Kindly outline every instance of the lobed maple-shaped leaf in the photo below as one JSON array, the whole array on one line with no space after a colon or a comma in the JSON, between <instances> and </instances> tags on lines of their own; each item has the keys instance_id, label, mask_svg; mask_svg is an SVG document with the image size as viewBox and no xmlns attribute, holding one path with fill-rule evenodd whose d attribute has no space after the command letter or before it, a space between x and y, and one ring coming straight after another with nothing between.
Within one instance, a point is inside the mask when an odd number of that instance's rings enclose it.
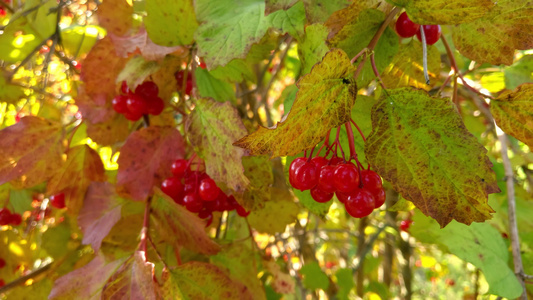
<instances>
[{"instance_id":1,"label":"lobed maple-shaped leaf","mask_svg":"<svg viewBox=\"0 0 533 300\"><path fill-rule=\"evenodd\" d=\"M152 220L155 225L156 230L160 232L160 237L176 247L183 247L202 254L211 255L215 254L220 250L220 246L210 239L205 230L205 223L197 215L190 212L182 206L177 204L160 190L156 187L156 192L151 202L152 208Z\"/></svg>"},{"instance_id":2,"label":"lobed maple-shaped leaf","mask_svg":"<svg viewBox=\"0 0 533 300\"><path fill-rule=\"evenodd\" d=\"M325 137L331 128L341 125L349 120L351 109L356 98L357 88L352 75L355 70L345 52L339 49L335 49L328 52L320 63L314 66L310 73L299 80L297 84L299 88L295 101L286 119L278 123L272 128L261 127L255 132L240 139L234 145L247 149L254 155L269 154L276 156L294 155L302 151L313 147Z\"/></svg>"},{"instance_id":3,"label":"lobed maple-shaped leaf","mask_svg":"<svg viewBox=\"0 0 533 300\"><path fill-rule=\"evenodd\" d=\"M116 80L117 83L122 83L122 81L126 81L130 89L133 90L140 84L149 76L159 70L160 66L159 62L146 60L141 56L136 56L128 61L124 68L117 77Z\"/></svg>"},{"instance_id":4,"label":"lobed maple-shaped leaf","mask_svg":"<svg viewBox=\"0 0 533 300\"><path fill-rule=\"evenodd\" d=\"M494 5L496 1L488 0L471 1L469 0L396 0L394 4L404 7L411 20L418 24L424 24L451 25L471 22L484 16Z\"/></svg>"},{"instance_id":5,"label":"lobed maple-shaped leaf","mask_svg":"<svg viewBox=\"0 0 533 300\"><path fill-rule=\"evenodd\" d=\"M219 299L256 299L254 295L241 283L231 280L227 274L214 265L208 263L191 261L169 270L163 274L165 281L162 288L162 299L204 300Z\"/></svg>"},{"instance_id":6,"label":"lobed maple-shaped leaf","mask_svg":"<svg viewBox=\"0 0 533 300\"><path fill-rule=\"evenodd\" d=\"M287 10L289 9L299 1L297 0L265 0L265 15L269 16L268 15L279 10Z\"/></svg>"},{"instance_id":7,"label":"lobed maple-shaped leaf","mask_svg":"<svg viewBox=\"0 0 533 300\"><path fill-rule=\"evenodd\" d=\"M271 200L266 202L262 208L251 212L247 218L250 225L257 231L270 234L281 233L285 231L287 225L293 223L297 220L299 211L299 206L294 202L293 197L287 189L283 189L274 187L271 190Z\"/></svg>"},{"instance_id":8,"label":"lobed maple-shaped leaf","mask_svg":"<svg viewBox=\"0 0 533 300\"><path fill-rule=\"evenodd\" d=\"M118 197L115 191L115 187L110 182L93 182L89 187L81 210L78 217L78 223L83 233L83 238L82 243L86 245L90 244L96 253L99 249L103 240L111 230L114 225L118 222L121 217L121 211L124 201Z\"/></svg>"},{"instance_id":9,"label":"lobed maple-shaped leaf","mask_svg":"<svg viewBox=\"0 0 533 300\"><path fill-rule=\"evenodd\" d=\"M515 49L522 50L529 49L533 47L533 10L533 4L529 1L500 0L496 2L495 6L486 14L481 18L469 23L465 23L458 26L453 27L453 40L456 47L463 55L479 63L488 63L496 65L502 64L509 65L513 63Z\"/></svg>"},{"instance_id":10,"label":"lobed maple-shaped leaf","mask_svg":"<svg viewBox=\"0 0 533 300\"><path fill-rule=\"evenodd\" d=\"M329 31L330 36L334 36L346 25L348 25L349 20L356 19L363 10L371 8L377 9L381 4L381 0L361 0L359 1L353 1L349 6L334 12L331 15L323 25L327 27Z\"/></svg>"},{"instance_id":11,"label":"lobed maple-shaped leaf","mask_svg":"<svg viewBox=\"0 0 533 300\"><path fill-rule=\"evenodd\" d=\"M490 107L491 111L496 122L500 128L526 144L533 150L533 83L528 83L520 86L514 91L504 91L498 98L491 100Z\"/></svg>"},{"instance_id":12,"label":"lobed maple-shaped leaf","mask_svg":"<svg viewBox=\"0 0 533 300\"><path fill-rule=\"evenodd\" d=\"M427 85L424 75L422 48L422 43L413 40L406 44L400 44L398 53L393 58L390 65L381 73L381 77L384 83L387 88L395 88L412 86L412 87L424 89L428 91L434 83L438 82L438 79L440 75L440 65L441 63L440 54L437 48L429 46L427 54L428 72L431 81L430 85Z\"/></svg>"},{"instance_id":13,"label":"lobed maple-shaped leaf","mask_svg":"<svg viewBox=\"0 0 533 300\"><path fill-rule=\"evenodd\" d=\"M279 31L283 34L288 33L292 36L298 38L303 34L304 30L304 26L306 22L306 18L304 6L301 1L290 8L286 10L279 10L269 15L269 19L271 26Z\"/></svg>"},{"instance_id":14,"label":"lobed maple-shaped leaf","mask_svg":"<svg viewBox=\"0 0 533 300\"><path fill-rule=\"evenodd\" d=\"M144 58L148 60L159 60L165 58L166 54L175 53L179 55L186 55L187 49L181 46L168 47L155 44L149 37L145 28L141 27L137 33L129 36L122 36L110 34L109 36L115 46L115 52L117 56L126 58L131 54L139 51Z\"/></svg>"},{"instance_id":15,"label":"lobed maple-shaped leaf","mask_svg":"<svg viewBox=\"0 0 533 300\"><path fill-rule=\"evenodd\" d=\"M120 267L107 281L102 291L102 299L121 299L144 300L153 300L157 299L156 295L159 293L158 286L153 280L154 265L146 260L144 252L136 251L133 255L126 260Z\"/></svg>"},{"instance_id":16,"label":"lobed maple-shaped leaf","mask_svg":"<svg viewBox=\"0 0 533 300\"><path fill-rule=\"evenodd\" d=\"M378 173L392 184L395 190L408 200L412 201L423 213L435 219L443 228L453 219L463 223L482 222L490 218L494 211L487 203L488 194L500 192L496 182L495 175L491 169L492 165L486 155L487 151L467 129L449 99L431 98L425 91L408 88L388 90L372 110L372 132L368 138L365 147L366 158Z\"/></svg>"},{"instance_id":17,"label":"lobed maple-shaped leaf","mask_svg":"<svg viewBox=\"0 0 533 300\"><path fill-rule=\"evenodd\" d=\"M119 167L117 177L117 185L120 192L125 192L131 196L134 200L142 201L152 194L152 186L159 186L164 179L170 176L170 171L169 167L175 159L184 158L184 149L185 145L182 137L178 130L172 127L165 127L151 126L134 132L130 135L121 149L118 161Z\"/></svg>"},{"instance_id":18,"label":"lobed maple-shaped leaf","mask_svg":"<svg viewBox=\"0 0 533 300\"><path fill-rule=\"evenodd\" d=\"M48 182L47 187L47 195L53 195L63 192L65 195L66 205L70 213L74 214L78 213L83 203L87 189L92 182L101 182L106 180L105 170L100 157L98 153L87 145L80 145L69 149L66 153L67 157L66 161L59 166Z\"/></svg>"},{"instance_id":19,"label":"lobed maple-shaped leaf","mask_svg":"<svg viewBox=\"0 0 533 300\"><path fill-rule=\"evenodd\" d=\"M102 299L102 289L110 277L124 262L127 258L123 258L110 262L106 262L103 254L99 252L91 262L84 266L64 275L56 280L53 288L48 297L51 300L58 300L63 299L67 300L76 299L99 300Z\"/></svg>"},{"instance_id":20,"label":"lobed maple-shaped leaf","mask_svg":"<svg viewBox=\"0 0 533 300\"><path fill-rule=\"evenodd\" d=\"M167 0L146 0L145 5L147 15L143 20L150 39L159 45L166 46L170 46L187 45L193 43L193 37L198 25L194 11L192 0L179 1Z\"/></svg>"},{"instance_id":21,"label":"lobed maple-shaped leaf","mask_svg":"<svg viewBox=\"0 0 533 300\"><path fill-rule=\"evenodd\" d=\"M0 140L3 144L0 148L0 185L19 178L18 186L23 187L30 187L47 180L53 175L58 165L62 163L61 156L64 150L62 128L61 124L55 123L48 120L32 116L22 117L18 123L0 130Z\"/></svg>"},{"instance_id":22,"label":"lobed maple-shaped leaf","mask_svg":"<svg viewBox=\"0 0 533 300\"><path fill-rule=\"evenodd\" d=\"M98 13L96 14L98 18L98 24L106 29L108 33L116 35L125 35L129 31L132 26L134 7L130 5L127 0L108 0L98 6Z\"/></svg>"},{"instance_id":23,"label":"lobed maple-shaped leaf","mask_svg":"<svg viewBox=\"0 0 533 300\"><path fill-rule=\"evenodd\" d=\"M210 99L199 99L193 112L189 117L186 124L189 140L195 148L195 152L205 161L206 169L206 173L212 177L215 181L226 183L228 187L236 191L243 191L245 187L249 184L249 180L244 175L244 170L242 164L243 150L233 146L232 143L247 133L246 129L242 123L237 111L229 102L219 103Z\"/></svg>"}]
</instances>

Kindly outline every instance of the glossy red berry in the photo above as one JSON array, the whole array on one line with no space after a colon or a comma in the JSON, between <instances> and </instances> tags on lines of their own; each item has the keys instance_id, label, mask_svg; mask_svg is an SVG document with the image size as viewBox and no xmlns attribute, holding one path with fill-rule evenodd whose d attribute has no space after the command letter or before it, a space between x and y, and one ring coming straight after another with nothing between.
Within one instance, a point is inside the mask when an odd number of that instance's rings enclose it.
<instances>
[{"instance_id":1,"label":"glossy red berry","mask_svg":"<svg viewBox=\"0 0 533 300\"><path fill-rule=\"evenodd\" d=\"M239 205L236 208L237 214L242 217L247 217L250 213L250 211L246 211L245 208Z\"/></svg>"},{"instance_id":2,"label":"glossy red berry","mask_svg":"<svg viewBox=\"0 0 533 300\"><path fill-rule=\"evenodd\" d=\"M133 95L129 95L127 101L127 105L128 111L132 114L138 115L142 115L148 113L148 104L146 100L142 97L139 96L135 94L131 94Z\"/></svg>"},{"instance_id":3,"label":"glossy red berry","mask_svg":"<svg viewBox=\"0 0 533 300\"><path fill-rule=\"evenodd\" d=\"M154 98L149 98L148 103L148 111L147 109L148 114L156 116L161 114L165 107L165 104L162 98L158 97L152 97Z\"/></svg>"},{"instance_id":4,"label":"glossy red berry","mask_svg":"<svg viewBox=\"0 0 533 300\"><path fill-rule=\"evenodd\" d=\"M164 180L161 185L161 190L166 194L172 198L175 202L178 202L181 197L182 199L184 192L184 186L179 178L173 177L171 177Z\"/></svg>"},{"instance_id":5,"label":"glossy red berry","mask_svg":"<svg viewBox=\"0 0 533 300\"><path fill-rule=\"evenodd\" d=\"M314 163L317 169L317 170L321 170L322 167L328 164L328 162L330 161L323 157L318 156L313 158L310 161Z\"/></svg>"},{"instance_id":6,"label":"glossy red berry","mask_svg":"<svg viewBox=\"0 0 533 300\"><path fill-rule=\"evenodd\" d=\"M22 222L22 216L20 214L16 213L11 215L11 225L15 226L19 226Z\"/></svg>"},{"instance_id":7,"label":"glossy red berry","mask_svg":"<svg viewBox=\"0 0 533 300\"><path fill-rule=\"evenodd\" d=\"M296 175L296 171L304 164L305 164L307 160L308 159L304 157L300 157L293 160L289 168L289 181L292 187L299 189L295 182Z\"/></svg>"},{"instance_id":8,"label":"glossy red berry","mask_svg":"<svg viewBox=\"0 0 533 300\"><path fill-rule=\"evenodd\" d=\"M343 159L339 157L336 156L332 157L329 161L329 165L335 166L342 163L343 161Z\"/></svg>"},{"instance_id":9,"label":"glossy red berry","mask_svg":"<svg viewBox=\"0 0 533 300\"><path fill-rule=\"evenodd\" d=\"M121 87L121 91L123 94L127 94L131 93L131 92L128 86L126 81L122 81Z\"/></svg>"},{"instance_id":10,"label":"glossy red berry","mask_svg":"<svg viewBox=\"0 0 533 300\"><path fill-rule=\"evenodd\" d=\"M400 37L407 38L414 36L418 31L420 26L420 25L415 23L411 21L406 12L403 12L398 18L398 19L395 25L396 31Z\"/></svg>"},{"instance_id":11,"label":"glossy red berry","mask_svg":"<svg viewBox=\"0 0 533 300\"><path fill-rule=\"evenodd\" d=\"M203 202L198 195L199 194L193 193L189 193L183 198L183 202L187 210L191 212L196 213L200 212L203 208Z\"/></svg>"},{"instance_id":12,"label":"glossy red berry","mask_svg":"<svg viewBox=\"0 0 533 300\"><path fill-rule=\"evenodd\" d=\"M440 38L441 34L441 29L440 25L425 25L421 26L423 27L425 35L427 45L432 45L436 43ZM416 34L419 41L422 41L420 29Z\"/></svg>"},{"instance_id":13,"label":"glossy red berry","mask_svg":"<svg viewBox=\"0 0 533 300\"><path fill-rule=\"evenodd\" d=\"M341 192L348 193L358 188L359 182L359 174L357 168L354 164L348 163L340 164L335 167L334 178L333 182L336 189Z\"/></svg>"},{"instance_id":14,"label":"glossy red berry","mask_svg":"<svg viewBox=\"0 0 533 300\"><path fill-rule=\"evenodd\" d=\"M171 166L171 171L174 176L179 177L183 177L187 169L188 165L188 160L184 159L178 159L174 161Z\"/></svg>"},{"instance_id":15,"label":"glossy red berry","mask_svg":"<svg viewBox=\"0 0 533 300\"><path fill-rule=\"evenodd\" d=\"M211 211L208 209L204 208L198 213L198 217L202 219L206 219L210 217L211 216L212 218L212 211Z\"/></svg>"},{"instance_id":16,"label":"glossy red berry","mask_svg":"<svg viewBox=\"0 0 533 300\"><path fill-rule=\"evenodd\" d=\"M316 186L325 192L332 193L334 193L336 190L334 183L334 178L335 166L329 165L325 165L327 166L324 166L320 169L318 185Z\"/></svg>"},{"instance_id":17,"label":"glossy red berry","mask_svg":"<svg viewBox=\"0 0 533 300\"><path fill-rule=\"evenodd\" d=\"M402 231L409 232L409 229L411 225L414 222L411 220L404 220L400 222L400 230Z\"/></svg>"},{"instance_id":18,"label":"glossy red berry","mask_svg":"<svg viewBox=\"0 0 533 300\"><path fill-rule=\"evenodd\" d=\"M148 98L157 97L159 92L158 87L154 82L150 81L146 81L141 84L136 88L135 93L135 94L140 96L144 98Z\"/></svg>"},{"instance_id":19,"label":"glossy red berry","mask_svg":"<svg viewBox=\"0 0 533 300\"><path fill-rule=\"evenodd\" d=\"M372 195L373 194L375 201L375 207L376 209L380 207L385 203L386 197L385 191L382 189L381 189L376 192L377 191L371 191Z\"/></svg>"},{"instance_id":20,"label":"glossy red berry","mask_svg":"<svg viewBox=\"0 0 533 300\"><path fill-rule=\"evenodd\" d=\"M190 72L188 72L186 81L185 82L185 93L186 95L190 95L192 90L193 85L192 81L192 77ZM182 70L181 70L176 73L175 77L177 81L179 91L180 90L182 90L183 86L183 82L185 74L183 73L186 73Z\"/></svg>"},{"instance_id":21,"label":"glossy red berry","mask_svg":"<svg viewBox=\"0 0 533 300\"><path fill-rule=\"evenodd\" d=\"M64 193L60 193L60 194L53 195L49 197L50 202L51 206L52 206L59 209L65 208L65 197Z\"/></svg>"},{"instance_id":22,"label":"glossy red berry","mask_svg":"<svg viewBox=\"0 0 533 300\"><path fill-rule=\"evenodd\" d=\"M352 193L344 193L337 191L336 190L335 194L337 198L339 201L340 202L344 204L348 198L349 198L351 194L354 194Z\"/></svg>"},{"instance_id":23,"label":"glossy red berry","mask_svg":"<svg viewBox=\"0 0 533 300\"><path fill-rule=\"evenodd\" d=\"M372 192L376 192L380 190L382 190L382 181L380 176L375 172L371 170L366 170L366 169L361 171L362 183L364 188Z\"/></svg>"},{"instance_id":24,"label":"glossy red berry","mask_svg":"<svg viewBox=\"0 0 533 300\"><path fill-rule=\"evenodd\" d=\"M363 189L358 189L347 198L344 204L347 212L353 217L358 218L362 218L367 216L371 214L375 207L375 202L374 198L371 193Z\"/></svg>"},{"instance_id":25,"label":"glossy red berry","mask_svg":"<svg viewBox=\"0 0 533 300\"><path fill-rule=\"evenodd\" d=\"M310 193L313 199L317 202L321 203L325 203L331 200L332 199L334 194L333 193L329 193L324 191L317 186L310 190Z\"/></svg>"},{"instance_id":26,"label":"glossy red berry","mask_svg":"<svg viewBox=\"0 0 533 300\"><path fill-rule=\"evenodd\" d=\"M315 164L311 162L306 162L297 169L295 175L294 182L298 187L302 191L310 189L314 187L318 184L319 175L317 170Z\"/></svg>"},{"instance_id":27,"label":"glossy red berry","mask_svg":"<svg viewBox=\"0 0 533 300\"><path fill-rule=\"evenodd\" d=\"M129 111L125 113L124 112L124 116L127 120L134 121L138 121L143 116L142 114L132 113Z\"/></svg>"},{"instance_id":28,"label":"glossy red berry","mask_svg":"<svg viewBox=\"0 0 533 300\"><path fill-rule=\"evenodd\" d=\"M118 113L123 114L128 112L127 102L128 96L122 95L117 95L112 101L112 106L114 110Z\"/></svg>"},{"instance_id":29,"label":"glossy red berry","mask_svg":"<svg viewBox=\"0 0 533 300\"><path fill-rule=\"evenodd\" d=\"M11 223L11 212L6 208L2 208L4 209L0 209L0 226L2 226L7 225Z\"/></svg>"},{"instance_id":30,"label":"glossy red berry","mask_svg":"<svg viewBox=\"0 0 533 300\"><path fill-rule=\"evenodd\" d=\"M207 201L212 201L216 200L220 192L220 188L218 187L213 179L209 178L205 178L200 182L199 189L199 195L202 200Z\"/></svg>"},{"instance_id":31,"label":"glossy red berry","mask_svg":"<svg viewBox=\"0 0 533 300\"><path fill-rule=\"evenodd\" d=\"M6 265L6 261L2 258L0 258L0 269L5 267Z\"/></svg>"}]
</instances>

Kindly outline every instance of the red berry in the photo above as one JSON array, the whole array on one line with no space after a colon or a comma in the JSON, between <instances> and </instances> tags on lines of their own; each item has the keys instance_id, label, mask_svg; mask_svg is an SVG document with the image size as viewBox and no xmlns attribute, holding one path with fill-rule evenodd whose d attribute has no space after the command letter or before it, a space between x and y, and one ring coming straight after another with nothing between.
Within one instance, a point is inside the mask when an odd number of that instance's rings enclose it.
<instances>
[{"instance_id":1,"label":"red berry","mask_svg":"<svg viewBox=\"0 0 533 300\"><path fill-rule=\"evenodd\" d=\"M199 197L198 194L194 193L190 193L184 196L183 200L184 204L187 210L191 212L196 213L200 212L203 208L203 203Z\"/></svg>"},{"instance_id":2,"label":"red berry","mask_svg":"<svg viewBox=\"0 0 533 300\"><path fill-rule=\"evenodd\" d=\"M220 190L220 189L216 184L214 180L210 178L205 178L200 182L199 191L199 195L202 200L207 201L214 201L218 197Z\"/></svg>"},{"instance_id":3,"label":"red berry","mask_svg":"<svg viewBox=\"0 0 533 300\"><path fill-rule=\"evenodd\" d=\"M239 205L234 196L232 195L230 195L227 199L227 205L228 205L226 209L227 210L229 211L234 209L238 207Z\"/></svg>"},{"instance_id":4,"label":"red berry","mask_svg":"<svg viewBox=\"0 0 533 300\"><path fill-rule=\"evenodd\" d=\"M65 197L64 193L60 193L60 194L53 195L49 197L50 203L53 207L60 209L65 208Z\"/></svg>"},{"instance_id":5,"label":"red berry","mask_svg":"<svg viewBox=\"0 0 533 300\"><path fill-rule=\"evenodd\" d=\"M344 193L337 191L336 190L335 194L337 197L338 201L344 204L348 198L349 198L351 194L353 194L353 192L351 193Z\"/></svg>"},{"instance_id":6,"label":"red berry","mask_svg":"<svg viewBox=\"0 0 533 300\"><path fill-rule=\"evenodd\" d=\"M171 171L174 176L179 177L183 177L183 176L187 169L188 165L188 160L184 159L178 159L172 163L171 167Z\"/></svg>"},{"instance_id":7,"label":"red berry","mask_svg":"<svg viewBox=\"0 0 533 300\"><path fill-rule=\"evenodd\" d=\"M337 190L336 189L334 183L334 178L335 166L329 165L328 165L321 167L319 175L319 179L317 187L326 192L333 193Z\"/></svg>"},{"instance_id":8,"label":"red berry","mask_svg":"<svg viewBox=\"0 0 533 300\"><path fill-rule=\"evenodd\" d=\"M0 258L0 269L5 267L6 265L6 261L2 258Z\"/></svg>"},{"instance_id":9,"label":"red berry","mask_svg":"<svg viewBox=\"0 0 533 300\"><path fill-rule=\"evenodd\" d=\"M157 97L159 92L158 87L154 82L150 81L146 81L141 84L136 88L135 93L137 95L142 97L146 99L148 98Z\"/></svg>"},{"instance_id":10,"label":"red berry","mask_svg":"<svg viewBox=\"0 0 533 300\"><path fill-rule=\"evenodd\" d=\"M154 115L156 116L161 114L165 107L165 104L163 100L159 97L155 97L153 98L149 98L148 101L148 114Z\"/></svg>"},{"instance_id":11,"label":"red berry","mask_svg":"<svg viewBox=\"0 0 533 300\"><path fill-rule=\"evenodd\" d=\"M344 164L340 164L335 167L334 178L333 182L336 189L341 192L348 193L358 188L359 182L359 174L356 166L351 163L346 163Z\"/></svg>"},{"instance_id":12,"label":"red berry","mask_svg":"<svg viewBox=\"0 0 533 300\"><path fill-rule=\"evenodd\" d=\"M432 45L436 43L440 38L441 34L441 29L440 25L423 25L424 33L425 33L426 43L428 45ZM421 41L422 40L421 35L421 31L419 30L416 34L419 41Z\"/></svg>"},{"instance_id":13,"label":"red berry","mask_svg":"<svg viewBox=\"0 0 533 300\"><path fill-rule=\"evenodd\" d=\"M306 162L296 170L294 182L298 187L302 191L310 189L314 187L318 184L319 175L316 168L315 164L311 162Z\"/></svg>"},{"instance_id":14,"label":"red berry","mask_svg":"<svg viewBox=\"0 0 533 300\"><path fill-rule=\"evenodd\" d=\"M335 156L333 157L329 160L329 165L335 166L343 162L343 159L339 157Z\"/></svg>"},{"instance_id":15,"label":"red berry","mask_svg":"<svg viewBox=\"0 0 533 300\"><path fill-rule=\"evenodd\" d=\"M398 34L400 36L404 38L408 38L414 36L418 32L420 25L412 22L405 11L398 17L395 27Z\"/></svg>"},{"instance_id":16,"label":"red berry","mask_svg":"<svg viewBox=\"0 0 533 300\"><path fill-rule=\"evenodd\" d=\"M0 209L0 226L2 226L7 225L11 223L11 212L6 208L2 208L4 209Z\"/></svg>"},{"instance_id":17,"label":"red berry","mask_svg":"<svg viewBox=\"0 0 533 300\"><path fill-rule=\"evenodd\" d=\"M136 121L140 119L143 115L141 114L133 113L129 111L128 110L125 114L124 112L124 117L128 120L132 121Z\"/></svg>"},{"instance_id":18,"label":"red berry","mask_svg":"<svg viewBox=\"0 0 533 300\"><path fill-rule=\"evenodd\" d=\"M11 215L11 221L10 223L14 226L19 226L22 222L22 216L20 214L16 213Z\"/></svg>"},{"instance_id":19,"label":"red berry","mask_svg":"<svg viewBox=\"0 0 533 300\"><path fill-rule=\"evenodd\" d=\"M112 101L112 106L114 110L118 113L123 114L127 113L129 111L127 105L128 96L122 95L117 95Z\"/></svg>"},{"instance_id":20,"label":"red berry","mask_svg":"<svg viewBox=\"0 0 533 300\"><path fill-rule=\"evenodd\" d=\"M205 62L202 60L200 60L199 67L203 69L207 69L205 68L207 67Z\"/></svg>"},{"instance_id":21,"label":"red berry","mask_svg":"<svg viewBox=\"0 0 533 300\"><path fill-rule=\"evenodd\" d=\"M237 214L242 217L247 217L250 213L250 211L246 211L245 208L239 205L236 208Z\"/></svg>"},{"instance_id":22,"label":"red berry","mask_svg":"<svg viewBox=\"0 0 533 300\"><path fill-rule=\"evenodd\" d=\"M363 189L357 189L355 193L347 198L345 204L346 211L352 216L356 218L362 218L369 215L374 210L375 206L375 202L374 198L371 193Z\"/></svg>"},{"instance_id":23,"label":"red berry","mask_svg":"<svg viewBox=\"0 0 533 300\"><path fill-rule=\"evenodd\" d=\"M313 199L317 202L321 203L325 203L331 200L334 194L333 193L329 193L324 191L317 186L313 188L312 188L310 192L311 195Z\"/></svg>"},{"instance_id":24,"label":"red berry","mask_svg":"<svg viewBox=\"0 0 533 300\"><path fill-rule=\"evenodd\" d=\"M295 182L296 175L296 171L304 164L306 163L307 159L308 158L303 157L299 157L292 161L292 162L289 168L289 181L292 187L299 189Z\"/></svg>"},{"instance_id":25,"label":"red berry","mask_svg":"<svg viewBox=\"0 0 533 300\"><path fill-rule=\"evenodd\" d=\"M182 197L183 197L184 191L184 186L179 178L173 177L171 177L164 180L161 185L161 190L166 194L172 198L175 202L179 202Z\"/></svg>"},{"instance_id":26,"label":"red berry","mask_svg":"<svg viewBox=\"0 0 533 300\"><path fill-rule=\"evenodd\" d=\"M208 209L205 208L203 209L198 213L198 217L202 219L206 219L210 217L211 216L212 218L212 211L211 211Z\"/></svg>"},{"instance_id":27,"label":"red berry","mask_svg":"<svg viewBox=\"0 0 533 300\"><path fill-rule=\"evenodd\" d=\"M414 222L411 220L404 220L400 222L400 230L402 231L409 232L409 229L411 225Z\"/></svg>"},{"instance_id":28,"label":"red berry","mask_svg":"<svg viewBox=\"0 0 533 300\"><path fill-rule=\"evenodd\" d=\"M380 176L375 172L371 170L362 170L361 173L363 187L368 190L374 193L380 190L382 190L382 181Z\"/></svg>"},{"instance_id":29,"label":"red berry","mask_svg":"<svg viewBox=\"0 0 533 300\"><path fill-rule=\"evenodd\" d=\"M328 162L330 161L323 157L317 156L310 160L316 165L317 170L321 170L322 167L328 164Z\"/></svg>"},{"instance_id":30,"label":"red berry","mask_svg":"<svg viewBox=\"0 0 533 300\"><path fill-rule=\"evenodd\" d=\"M190 95L192 90L192 77L190 72L188 72L187 77L185 83L185 93L186 95ZM178 89L181 90L182 90L183 86L184 75L185 75L183 70L179 70L175 75L176 81L177 79Z\"/></svg>"},{"instance_id":31,"label":"red berry","mask_svg":"<svg viewBox=\"0 0 533 300\"><path fill-rule=\"evenodd\" d=\"M2 279L0 279L0 287L6 286L5 285L5 281Z\"/></svg>"},{"instance_id":32,"label":"red berry","mask_svg":"<svg viewBox=\"0 0 533 300\"><path fill-rule=\"evenodd\" d=\"M121 88L121 92L126 95L131 93L131 92L126 81L122 81Z\"/></svg>"},{"instance_id":33,"label":"red berry","mask_svg":"<svg viewBox=\"0 0 533 300\"><path fill-rule=\"evenodd\" d=\"M146 100L144 98L134 94L128 96L127 103L127 107L129 112L133 114L140 115L146 114L148 111L148 104Z\"/></svg>"}]
</instances>

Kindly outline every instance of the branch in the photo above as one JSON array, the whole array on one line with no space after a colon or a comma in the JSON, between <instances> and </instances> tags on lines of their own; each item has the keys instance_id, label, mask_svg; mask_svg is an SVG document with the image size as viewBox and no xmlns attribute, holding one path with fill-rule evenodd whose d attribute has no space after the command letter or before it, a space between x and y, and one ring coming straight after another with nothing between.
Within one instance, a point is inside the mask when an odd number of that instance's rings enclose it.
<instances>
[{"instance_id":1,"label":"branch","mask_svg":"<svg viewBox=\"0 0 533 300\"><path fill-rule=\"evenodd\" d=\"M11 282L10 282L2 287L0 287L0 294L1 294L16 286L24 283L29 279L31 279L47 271L51 267L52 263L49 263L35 270L28 274L18 278Z\"/></svg>"}]
</instances>

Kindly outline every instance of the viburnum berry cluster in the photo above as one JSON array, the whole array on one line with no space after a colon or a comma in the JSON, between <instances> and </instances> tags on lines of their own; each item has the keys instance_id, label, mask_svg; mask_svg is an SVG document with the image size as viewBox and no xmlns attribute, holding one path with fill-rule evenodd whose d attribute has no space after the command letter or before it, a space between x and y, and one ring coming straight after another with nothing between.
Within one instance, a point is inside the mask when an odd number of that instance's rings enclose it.
<instances>
[{"instance_id":1,"label":"viburnum berry cluster","mask_svg":"<svg viewBox=\"0 0 533 300\"><path fill-rule=\"evenodd\" d=\"M160 115L166 105L163 100L158 96L159 90L157 85L151 81L147 81L141 84L132 92L124 80L121 87L121 95L117 95L112 101L112 107L116 112L124 115L129 121L137 121L144 115Z\"/></svg>"},{"instance_id":2,"label":"viburnum berry cluster","mask_svg":"<svg viewBox=\"0 0 533 300\"><path fill-rule=\"evenodd\" d=\"M22 217L20 214L16 213L11 213L10 209L4 208L0 210L0 226L11 225L15 226L19 226L22 222Z\"/></svg>"},{"instance_id":3,"label":"viburnum berry cluster","mask_svg":"<svg viewBox=\"0 0 533 300\"><path fill-rule=\"evenodd\" d=\"M164 180L161 185L161 190L170 197L178 204L184 206L189 212L198 213L199 218L207 220L206 228L211 224L213 217L213 212L217 211L219 212L236 210L239 216L244 217L248 216L250 212L246 211L241 205L239 205L233 195L228 195L221 190L213 179L204 171L197 170L193 171L190 166L196 157L195 155L188 160L184 159L178 159L172 163L171 168L173 176Z\"/></svg>"},{"instance_id":4,"label":"viburnum berry cluster","mask_svg":"<svg viewBox=\"0 0 533 300\"><path fill-rule=\"evenodd\" d=\"M177 82L178 88L178 90L183 90L186 95L191 95L192 90L193 86L193 79L191 74L192 73L187 70L182 70L184 69L180 70L175 73L175 77Z\"/></svg>"},{"instance_id":5,"label":"viburnum berry cluster","mask_svg":"<svg viewBox=\"0 0 533 300\"><path fill-rule=\"evenodd\" d=\"M432 45L436 43L440 39L441 33L441 29L440 25L423 25L417 24L412 21L408 16L406 12L402 12L399 16L395 25L396 30L399 36L405 38L413 37L415 34L420 42L422 40L420 27L422 26L424 31L426 42L428 45Z\"/></svg>"}]
</instances>

